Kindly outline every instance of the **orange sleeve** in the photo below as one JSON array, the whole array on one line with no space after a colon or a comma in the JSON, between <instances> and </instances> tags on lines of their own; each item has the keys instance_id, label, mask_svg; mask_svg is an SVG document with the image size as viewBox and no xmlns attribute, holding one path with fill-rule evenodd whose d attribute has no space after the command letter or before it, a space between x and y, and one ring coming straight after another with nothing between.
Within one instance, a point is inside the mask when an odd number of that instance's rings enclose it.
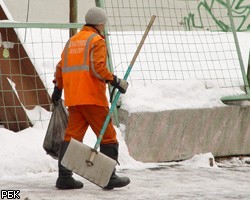
<instances>
[{"instance_id":1,"label":"orange sleeve","mask_svg":"<svg viewBox=\"0 0 250 200\"><path fill-rule=\"evenodd\" d=\"M61 89L63 89L63 85L62 74L62 61L60 61L56 66L55 79L56 81L55 86L56 86Z\"/></svg>"},{"instance_id":2,"label":"orange sleeve","mask_svg":"<svg viewBox=\"0 0 250 200\"><path fill-rule=\"evenodd\" d=\"M91 49L90 56L90 71L92 76L94 76L103 81L111 81L113 80L113 76L111 72L108 69L106 65L107 55L107 50L105 42L102 38L101 40L99 40L94 43L94 47Z\"/></svg>"}]
</instances>

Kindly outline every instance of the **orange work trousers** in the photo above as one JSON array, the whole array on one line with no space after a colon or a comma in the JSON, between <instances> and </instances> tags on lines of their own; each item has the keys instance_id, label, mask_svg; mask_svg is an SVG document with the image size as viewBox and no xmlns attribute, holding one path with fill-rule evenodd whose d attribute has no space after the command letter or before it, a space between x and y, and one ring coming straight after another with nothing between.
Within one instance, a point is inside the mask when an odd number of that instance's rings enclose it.
<instances>
[{"instance_id":1,"label":"orange work trousers","mask_svg":"<svg viewBox=\"0 0 250 200\"><path fill-rule=\"evenodd\" d=\"M108 107L93 105L79 105L75 106L69 106L68 109L69 113L68 124L64 138L64 140L69 142L71 138L73 138L81 142L82 141L87 130L89 126L91 127L93 131L96 135L98 137L104 122L109 111ZM116 136L116 132L114 128L111 120L110 120L103 137L101 143L102 144L111 144L118 143Z\"/></svg>"}]
</instances>

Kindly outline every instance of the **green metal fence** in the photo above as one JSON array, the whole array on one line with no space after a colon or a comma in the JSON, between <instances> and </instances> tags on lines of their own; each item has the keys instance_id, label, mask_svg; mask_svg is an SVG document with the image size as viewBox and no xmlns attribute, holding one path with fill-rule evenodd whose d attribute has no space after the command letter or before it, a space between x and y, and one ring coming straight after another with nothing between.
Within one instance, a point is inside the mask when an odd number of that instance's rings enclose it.
<instances>
[{"instance_id":1,"label":"green metal fence","mask_svg":"<svg viewBox=\"0 0 250 200\"><path fill-rule=\"evenodd\" d=\"M107 66L118 76L123 77L151 15L155 14L157 18L136 62L129 79L130 87L138 85L147 85L159 80L163 81L196 79L212 82L221 88L243 88L246 94L234 97L224 97L222 101L241 100L249 100L249 83L250 78L248 37L245 40L242 36L248 36L249 26L246 22L249 20L250 6L244 1L224 1L220 0L206 1L146 0L96 0L97 6L103 7L107 12L109 19L105 32L109 55ZM5 21L0 23L1 36L0 41L1 45L0 54L0 68L11 68L10 63L16 62L19 69L23 68L22 60L29 59L35 67L50 96L53 89L53 81L55 68L65 44L69 38L69 29L74 28L80 30L84 24L73 23L69 24L27 23L18 23ZM33 119L32 123L38 122L47 123L50 117L42 114L44 108L37 108L35 104L27 106L36 108L35 112L27 109L28 116ZM17 93L21 91L24 86L16 87L23 82L14 83L16 74L12 74L8 80ZM20 45L24 46L27 56L22 58ZM14 39L9 33L12 28L17 33ZM12 57L12 47L17 49L15 58ZM3 105L0 109L10 109ZM118 125L118 118L116 112L116 124Z\"/></svg>"}]
</instances>

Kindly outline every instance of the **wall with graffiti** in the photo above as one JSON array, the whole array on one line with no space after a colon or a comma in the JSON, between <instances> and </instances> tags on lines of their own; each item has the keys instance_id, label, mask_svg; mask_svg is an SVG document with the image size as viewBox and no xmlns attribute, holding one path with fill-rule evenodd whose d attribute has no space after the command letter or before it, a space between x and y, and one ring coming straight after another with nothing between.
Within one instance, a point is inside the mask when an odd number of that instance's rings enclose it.
<instances>
[{"instance_id":1,"label":"wall with graffiti","mask_svg":"<svg viewBox=\"0 0 250 200\"><path fill-rule=\"evenodd\" d=\"M214 31L212 30L225 31L231 31L231 27L230 22L228 15L228 7L227 0L202 0L197 3L196 11L188 13L188 14L184 19L184 23L186 30L201 29ZM230 0L229 5L232 12L234 22L236 31L250 31L250 0Z\"/></svg>"}]
</instances>

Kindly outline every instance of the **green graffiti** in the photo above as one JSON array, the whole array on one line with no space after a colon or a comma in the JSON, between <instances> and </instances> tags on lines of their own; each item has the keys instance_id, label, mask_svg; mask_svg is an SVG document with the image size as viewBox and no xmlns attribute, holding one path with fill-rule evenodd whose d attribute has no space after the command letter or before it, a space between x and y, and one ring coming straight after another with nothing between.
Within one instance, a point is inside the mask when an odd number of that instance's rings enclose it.
<instances>
[{"instance_id":1,"label":"green graffiti","mask_svg":"<svg viewBox=\"0 0 250 200\"><path fill-rule=\"evenodd\" d=\"M228 7L227 9L227 1L225 0L201 0L197 6L198 16L194 16L196 15L192 13L189 13L187 17L184 17L184 21L185 29L188 30L192 30L193 28L198 29L209 30L213 31L213 28L208 26L206 22L204 21L208 18L211 23L214 23L219 31L224 31L226 32L231 31L231 27L230 23L229 18L226 19ZM234 0L230 2L230 7L232 11L233 17L235 20L236 31L250 31L250 4L246 4L247 0ZM215 10L222 9L225 13L223 17L223 19L215 15L214 9ZM206 18L203 17L206 16Z\"/></svg>"}]
</instances>

